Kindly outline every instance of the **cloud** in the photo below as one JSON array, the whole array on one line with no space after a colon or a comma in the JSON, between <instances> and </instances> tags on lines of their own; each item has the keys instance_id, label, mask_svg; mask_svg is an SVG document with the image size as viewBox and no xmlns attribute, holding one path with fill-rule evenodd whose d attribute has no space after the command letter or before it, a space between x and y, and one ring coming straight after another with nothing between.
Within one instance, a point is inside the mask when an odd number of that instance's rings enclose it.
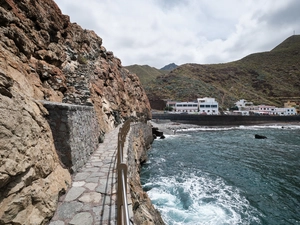
<instances>
[{"instance_id":1,"label":"cloud","mask_svg":"<svg viewBox=\"0 0 300 225\"><path fill-rule=\"evenodd\" d=\"M78 0L56 0L63 13L69 15L72 22L76 22L84 28L94 30L103 40L103 45L109 50L113 51L115 56L121 59L123 65L130 65L135 64L148 65L160 68L169 63L181 64L190 62L202 64L227 62L241 58L252 53L270 50L287 38L292 35L294 30L300 32L300 13L300 2L296 0L243 0L214 0L150 0L146 1L134 0L129 1L115 0L89 0L88 4Z\"/></svg>"}]
</instances>

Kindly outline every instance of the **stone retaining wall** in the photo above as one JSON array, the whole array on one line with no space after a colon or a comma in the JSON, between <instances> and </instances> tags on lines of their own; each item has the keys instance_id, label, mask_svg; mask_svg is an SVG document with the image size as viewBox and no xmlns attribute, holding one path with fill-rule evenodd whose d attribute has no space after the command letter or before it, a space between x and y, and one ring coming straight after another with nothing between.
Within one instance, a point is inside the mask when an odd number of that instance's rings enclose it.
<instances>
[{"instance_id":1,"label":"stone retaining wall","mask_svg":"<svg viewBox=\"0 0 300 225\"><path fill-rule=\"evenodd\" d=\"M152 114L152 120L170 120L173 122L192 124L203 126L231 126L248 125L252 125L268 123L300 123L300 115L294 116L252 116L230 115L204 115L182 114Z\"/></svg>"},{"instance_id":2,"label":"stone retaining wall","mask_svg":"<svg viewBox=\"0 0 300 225\"><path fill-rule=\"evenodd\" d=\"M42 101L43 104L49 113L47 119L51 128L54 140L55 147L61 161L64 165L71 173L75 172L86 163L89 157L97 148L99 143L100 131L99 124L93 107L89 106L83 106L67 104L63 103L51 102Z\"/></svg>"}]
</instances>

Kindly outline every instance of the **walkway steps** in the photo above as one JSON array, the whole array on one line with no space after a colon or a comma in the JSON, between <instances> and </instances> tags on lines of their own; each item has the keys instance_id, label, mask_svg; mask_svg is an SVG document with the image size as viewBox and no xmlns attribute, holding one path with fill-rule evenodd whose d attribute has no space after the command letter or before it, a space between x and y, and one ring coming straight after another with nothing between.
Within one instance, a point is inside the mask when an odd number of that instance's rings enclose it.
<instances>
[{"instance_id":1,"label":"walkway steps","mask_svg":"<svg viewBox=\"0 0 300 225\"><path fill-rule=\"evenodd\" d=\"M49 225L96 225L117 224L116 219L116 209L117 175L116 165L117 143L119 128L121 127L118 127L105 135L104 143L99 144L98 148L89 159L85 166L72 176L72 187L68 190L66 194L59 199L58 207ZM128 199L130 205L131 203L131 199L128 191ZM129 207L130 217L132 217L132 212L131 207Z\"/></svg>"}]
</instances>

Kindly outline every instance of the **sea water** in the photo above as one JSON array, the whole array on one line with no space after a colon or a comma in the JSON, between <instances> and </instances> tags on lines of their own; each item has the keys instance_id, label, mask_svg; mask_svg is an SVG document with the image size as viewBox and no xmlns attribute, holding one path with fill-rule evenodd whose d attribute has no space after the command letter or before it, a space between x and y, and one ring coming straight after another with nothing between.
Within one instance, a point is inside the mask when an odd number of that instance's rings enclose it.
<instances>
[{"instance_id":1,"label":"sea water","mask_svg":"<svg viewBox=\"0 0 300 225\"><path fill-rule=\"evenodd\" d=\"M266 225L287 224L300 224L300 126L241 126L239 127L215 128L206 128L190 129L177 131L175 135L166 135L166 139L156 139L153 143L152 148L149 152L149 160L143 167L141 173L141 180L144 189L148 194L153 204L160 212L166 224L170 225L189 224L209 225L262 224ZM268 139L254 139L255 134L265 135Z\"/></svg>"}]
</instances>

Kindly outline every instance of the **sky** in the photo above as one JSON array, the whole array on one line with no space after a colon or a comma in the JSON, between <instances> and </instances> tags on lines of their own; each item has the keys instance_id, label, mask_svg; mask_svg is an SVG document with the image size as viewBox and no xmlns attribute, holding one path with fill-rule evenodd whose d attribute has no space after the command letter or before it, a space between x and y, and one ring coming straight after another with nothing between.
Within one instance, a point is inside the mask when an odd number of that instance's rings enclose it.
<instances>
[{"instance_id":1,"label":"sky","mask_svg":"<svg viewBox=\"0 0 300 225\"><path fill-rule=\"evenodd\" d=\"M208 64L223 63L238 60L250 54L259 52L270 51L287 38L295 34L300 34L300 0L294 0L84 0L55 0L63 14L69 15L71 22L76 22L84 29L93 30L102 38L103 46L121 60L123 66L134 65L148 65L159 69L166 65L173 63L180 65L187 63Z\"/></svg>"}]
</instances>

